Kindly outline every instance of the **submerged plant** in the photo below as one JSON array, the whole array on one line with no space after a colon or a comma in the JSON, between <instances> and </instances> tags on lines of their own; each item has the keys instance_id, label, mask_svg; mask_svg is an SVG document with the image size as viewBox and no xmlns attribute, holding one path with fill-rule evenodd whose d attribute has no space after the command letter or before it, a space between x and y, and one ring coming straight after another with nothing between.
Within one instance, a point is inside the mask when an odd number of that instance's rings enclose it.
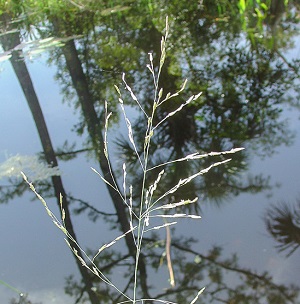
<instances>
[{"instance_id":1,"label":"submerged plant","mask_svg":"<svg viewBox=\"0 0 300 304\"><path fill-rule=\"evenodd\" d=\"M61 198L61 210L62 220L59 220L49 208L46 202L29 181L23 172L23 177L33 191L43 204L52 221L66 236L66 242L74 254L80 261L82 265L91 271L94 275L121 294L127 300L117 303L150 303L154 301L162 303L172 303L167 301L138 296L138 286L143 284L139 279L143 262L142 250L144 237L148 232L166 229L168 236L170 232L169 227L176 224L178 218L200 219L200 216L183 212L176 212L183 206L196 203L198 198L183 198L176 202L168 202L167 198L178 190L214 167L224 164L231 159L226 159L215 163L193 174L180 179L172 186L164 191L155 191L160 187L160 183L165 177L166 173L165 168L171 164L178 162L196 161L206 157L236 153L243 148L238 148L227 151L202 154L194 152L181 158L168 161L151 167L149 160L151 156L150 150L152 139L158 131L161 124L199 98L201 93L191 96L174 110L170 112L162 119L157 122L156 112L161 106L166 104L179 95L186 87L187 79L177 92L164 94L163 89L159 87L159 80L166 56L166 44L169 32L168 19L166 19L165 35L161 41L161 54L157 72L154 66L152 53L149 53L149 63L147 67L152 75L154 87L154 96L152 108L149 114L145 110L132 89L126 81L124 73L122 79L125 88L141 110L144 116L146 133L144 137L143 150L139 151L135 139L134 131L127 113L121 89L115 86L118 96L119 103L126 124L129 141L133 148L135 157L139 164L142 171L142 186L139 190L139 200L134 202L133 193L134 185L128 185L127 170L126 162L122 167L122 187L119 186L114 174L110 159L108 143L108 132L109 120L113 114L108 112L108 105L105 101L105 125L103 147L103 153L107 166L109 177L103 175L96 170L92 168L108 186L115 191L127 209L128 219L123 219L122 234L110 242L101 246L95 255L91 257L80 246L68 231L65 224L65 212ZM99 268L95 260L101 258L102 252L124 238L134 259L133 289L131 294L125 293L112 282ZM175 277L173 272L170 251L171 246L167 241L166 248L167 262L171 287L175 285ZM158 172L153 182L149 182L149 173L154 170ZM194 304L204 290L202 287L189 304ZM161 225L157 225L157 220L154 224L153 219L162 219ZM72 245L77 244L77 249ZM128 229L124 231L128 224ZM78 248L81 252L79 255Z\"/></svg>"}]
</instances>

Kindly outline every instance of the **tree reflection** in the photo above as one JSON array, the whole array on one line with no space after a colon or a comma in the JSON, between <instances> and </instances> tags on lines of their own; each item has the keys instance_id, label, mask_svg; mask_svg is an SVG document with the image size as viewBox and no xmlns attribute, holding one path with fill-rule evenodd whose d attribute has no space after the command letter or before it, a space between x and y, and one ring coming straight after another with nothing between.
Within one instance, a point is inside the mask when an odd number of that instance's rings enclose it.
<instances>
[{"instance_id":1,"label":"tree reflection","mask_svg":"<svg viewBox=\"0 0 300 304\"><path fill-rule=\"evenodd\" d=\"M197 302L198 303L293 303L300 287L294 286L278 285L274 283L271 276L266 272L260 274L250 269L242 267L239 263L236 254L226 259L222 257L222 247L214 247L206 254L204 254L192 249L196 241L192 239L180 238L172 240L172 262L175 275L175 287L169 287L165 280L158 284L166 287L163 289L153 285L150 292L152 297L156 299L162 299L178 303L188 303L198 291L200 286L206 285L206 289ZM127 283L124 283L124 292L133 285L133 265L127 258L114 250L108 252L103 257L105 261L98 261L100 265L99 268L108 274L112 271L118 273L122 273ZM147 265L157 272L162 268L166 271L163 265L165 257L164 252L166 244L166 240L160 239L157 235L152 238L146 238L145 248L147 248L145 257L147 261ZM98 280L94 283L97 288L97 293L102 303L118 303L118 301L127 300L117 293L109 291L106 284L99 284ZM82 283L76 281L73 277L69 277L67 281L66 292L71 295L76 297L78 303L84 303L84 299L82 296Z\"/></svg>"},{"instance_id":2,"label":"tree reflection","mask_svg":"<svg viewBox=\"0 0 300 304\"><path fill-rule=\"evenodd\" d=\"M292 255L300 246L300 200L298 200L294 206L284 202L280 204L276 205L271 205L268 209L264 218L266 225L267 229L271 236L275 239L278 244L276 246L280 252L284 251L287 252L287 256Z\"/></svg>"},{"instance_id":3,"label":"tree reflection","mask_svg":"<svg viewBox=\"0 0 300 304\"><path fill-rule=\"evenodd\" d=\"M35 302L35 303L29 300L27 296L28 295L25 295L21 294L18 300L14 299L13 298L10 302L10 304L42 304L42 302Z\"/></svg>"},{"instance_id":4,"label":"tree reflection","mask_svg":"<svg viewBox=\"0 0 300 304\"><path fill-rule=\"evenodd\" d=\"M20 84L31 112L36 125L40 140L43 148L44 156L49 166L54 167L58 167L58 163L51 140L41 107L31 80L31 78L26 65L21 55L21 51L13 51L10 59L12 66ZM78 252L80 257L82 257L80 249L77 244L76 237L69 209L69 202L60 176L54 175L51 178L52 185L54 189L54 196L56 197L59 208L64 211L66 228L72 237L71 243ZM87 271L81 264L79 260L74 256L85 285L85 289L89 296L89 298L92 304L97 304L97 299L91 285L90 275ZM14 32L7 35L2 36L0 41L5 51L14 50L15 47L21 44L20 37L18 32ZM5 31L9 32L11 28L12 20L11 16L7 14L2 14L0 17L4 25Z\"/></svg>"},{"instance_id":5,"label":"tree reflection","mask_svg":"<svg viewBox=\"0 0 300 304\"><path fill-rule=\"evenodd\" d=\"M252 147L260 153L271 155L280 144L291 144L293 136L285 122L281 120L281 104L290 101L285 93L293 87L297 72L297 61L287 62L280 52L293 36L282 38L272 50L266 46L265 41L247 32L246 38L238 16L230 16L231 22L223 22L230 17L224 13L221 17L215 1L209 1L200 10L198 2L187 6L182 2L165 3L160 1L157 5L170 13L172 18L178 21L173 25L169 56L161 76L160 86L164 88L163 95L181 90L181 80L187 76L189 80L183 98L202 90L202 98L160 125L154 138L151 154L150 166L154 167L195 151L206 153L213 151L221 151L241 146ZM62 86L65 99L81 112L81 116L76 128L78 135L88 132L87 145L78 151L92 149L103 174L111 184L118 172L112 171L112 177L107 173L111 170L103 153L103 118L104 98L110 100L109 108L117 114L116 99L112 90L115 80L112 76L125 71L131 86L137 88L146 113L152 109L152 81L145 71L147 52L152 51L157 64L160 50L161 26L158 10L143 3L120 9L117 14L109 13L104 8L95 12L91 9L95 3L91 0L86 6L77 10L70 3L49 9L36 16L46 18L44 29L37 26L40 37L57 36L63 38L83 34L81 39L66 41L64 45L51 53L51 62L59 67L57 78ZM207 285L207 290L200 299L198 303L292 303L296 298L298 289L294 286L275 285L268 273L258 274L240 265L236 256L226 259L221 257L222 249L215 246L206 254L193 250L195 240L174 238L171 243L173 268L176 275L176 287L162 290L158 284L151 287L148 278L150 272L159 270L164 263L167 240L160 235L153 235L147 239L139 267L140 293L143 298L166 299L183 303L199 290L199 286ZM261 175L249 176L241 181L241 175L247 173L249 166L249 151L234 156L232 161L221 167L215 168L201 179L194 181L169 199L174 202L186 197L214 201L220 204L231 196L246 192L259 192L270 187L268 177ZM114 277L123 276L121 285L124 293L133 288L134 261L136 248L132 238L128 233L125 239L126 250L108 250L96 261L99 268L104 274ZM127 299L85 273L81 273L84 281L78 283L73 277L69 277L66 284L66 292L76 299L74 303L85 303L89 298L92 303L116 303ZM62 192L66 200L79 202L81 206L75 209L78 214L87 211L93 220L110 220L123 234L131 228L122 199L108 186L116 214L105 213L89 203L66 194L60 181L51 180L54 187L59 183L55 190L56 198ZM299 245L298 230L292 219L292 213L285 207L273 209L268 220L268 230L280 240L283 249L290 248L294 251ZM164 167L168 176L161 185L164 192L178 181L217 161L225 159L223 155L204 159L195 163L189 162L172 164ZM141 188L141 174L129 141L119 139L118 146L131 174L130 183L136 185L133 198L137 198ZM138 150L142 151L145 130L139 117L133 126L138 144ZM50 141L43 147L48 163L57 164L56 156L48 135L40 137ZM181 98L175 98L174 103L164 106L158 113L157 122L179 106ZM24 191L21 186L14 191L2 192L5 202ZM60 156L77 155L75 151L67 145L58 152ZM150 171L148 183L153 183L160 169ZM293 232L287 237L283 229L294 226ZM52 187L48 182L43 188L47 194ZM25 70L24 64L11 61L16 66ZM12 49L15 45L6 46L6 50ZM128 97L127 103L132 106L132 101Z\"/></svg>"}]
</instances>

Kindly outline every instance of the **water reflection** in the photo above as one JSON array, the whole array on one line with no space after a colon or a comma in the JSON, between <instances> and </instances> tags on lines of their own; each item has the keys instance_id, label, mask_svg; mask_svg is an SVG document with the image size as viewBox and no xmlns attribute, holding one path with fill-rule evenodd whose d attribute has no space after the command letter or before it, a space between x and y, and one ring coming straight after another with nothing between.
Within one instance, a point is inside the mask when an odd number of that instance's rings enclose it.
<instances>
[{"instance_id":1,"label":"water reflection","mask_svg":"<svg viewBox=\"0 0 300 304\"><path fill-rule=\"evenodd\" d=\"M267 210L265 217L266 226L268 231L278 243L277 247L279 251L283 251L287 252L287 256L289 256L295 252L299 248L300 244L300 211L299 209L300 205L300 201L298 200L295 205L284 203L273 205Z\"/></svg>"},{"instance_id":2,"label":"water reflection","mask_svg":"<svg viewBox=\"0 0 300 304\"><path fill-rule=\"evenodd\" d=\"M251 152L270 157L279 145L290 145L293 141L293 134L281 116L282 103L296 103L294 95L285 94L292 90L299 73L299 59L289 59L283 54L296 34L292 27L288 34L274 36L281 32L287 22L291 28L296 21L292 8L277 9L272 5L272 14L265 21L272 31L263 26L254 29L254 19L250 18L245 30L246 14L243 20L236 12L228 14L225 6L221 8L215 2L202 6L192 4L180 10L182 4L176 1L163 9L170 15L172 29L166 62L161 74L159 86L164 88L162 99L169 93L180 90L184 77L191 78L182 95L159 109L155 124L177 108L190 95L203 91L202 97L160 125L153 140L150 163L151 168L195 151L206 153L244 146L248 148L245 152L234 155L232 161L212 170L200 179L195 180L169 198L170 204L184 198L193 198L197 196L207 203L217 202L219 206L226 200L243 193L255 193L271 188L268 177L263 175L246 176L250 165ZM58 158L66 161L86 150L93 151L95 161L108 182L121 189L120 173L114 165L111 170L104 154L104 99L108 100L109 111L114 112L114 124L119 120L116 95L113 85L120 82L122 72L126 73L127 81L137 92L146 113L150 114L153 104L153 83L145 68L148 63L148 52L153 52L155 66L159 66L160 42L163 25L158 8L140 3L129 6L116 6L110 10L93 7L93 1L81 8L71 3L30 14L17 22L19 32L15 30L14 19L20 17L19 10L1 14L2 34L0 39L6 58L11 61L33 116L43 148L42 159L55 168L58 164ZM202 286L207 285L206 292L199 298L199 303L291 303L296 299L298 287L275 284L267 272L258 273L240 264L236 255L229 258L222 257L222 247L215 246L206 255L193 248L197 240L177 236L174 231L171 235L153 234L145 239L145 250L142 254L139 266L139 292L143 299L153 298L186 303ZM23 57L22 43L29 34L26 24L34 25L36 38L58 37L63 44L51 51L50 64L58 66L56 77L61 86L64 99L75 109L80 112L80 119L74 128L79 136L85 136L86 145L77 149L66 140L64 147L55 150ZM67 228L75 240L70 201L77 204L73 207L78 215L87 211L91 219L108 221L112 227L125 234L130 228L126 206L112 188L107 187L116 213L108 213L74 196L64 189L61 176L53 176L50 181L39 184L39 191L44 197L56 195L57 203L63 193ZM75 303L116 303L127 299L90 274L76 258L82 278L81 282L71 276L66 281L65 292L73 297ZM102 272L110 277L122 273L121 288L124 294L133 288L135 247L132 237L129 233L125 238L125 250L108 249L95 261ZM158 196L182 179L226 157L222 155L193 162L174 163L164 168L168 174L161 184L161 190L156 191ZM116 135L119 155L127 162L128 183L135 185L133 198L137 203L141 187L142 174L130 142ZM173 268L176 275L176 286L161 290L149 276L166 264L166 252L171 248ZM271 233L284 236L284 229L291 224L291 213L285 208L272 211L267 225ZM135 117L132 121L138 152L143 151L145 128L137 106L127 94L126 104L130 105ZM1 202L7 202L27 190L26 184L11 179L12 188L1 188ZM148 182L152 184L161 168L151 171ZM290 241L294 244L298 237L298 229ZM195 205L193 212L200 212L200 205ZM75 40L68 37L83 36ZM278 214L289 220L279 219ZM97 253L90 249L91 256ZM284 224L278 226L276 221Z\"/></svg>"}]
</instances>

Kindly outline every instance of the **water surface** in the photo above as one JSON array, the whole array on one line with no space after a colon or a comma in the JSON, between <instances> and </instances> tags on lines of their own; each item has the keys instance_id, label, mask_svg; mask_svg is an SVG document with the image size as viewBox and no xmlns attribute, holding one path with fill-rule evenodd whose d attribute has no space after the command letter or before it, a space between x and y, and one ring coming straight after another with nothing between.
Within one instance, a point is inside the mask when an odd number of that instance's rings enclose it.
<instances>
[{"instance_id":1,"label":"water surface","mask_svg":"<svg viewBox=\"0 0 300 304\"><path fill-rule=\"evenodd\" d=\"M179 90L184 79L189 79L182 94L158 108L155 124L192 95L202 91L202 96L168 119L157 129L150 152L150 167L195 152L206 153L244 147L242 152L169 165L156 193L161 194L184 178L195 173L217 161L232 158L230 162L213 169L165 199L163 204L198 197L198 202L192 208L181 208L176 211L202 215L202 220L180 219L172 234L171 256L175 275L175 287L170 286L166 257L166 232L163 228L155 234L146 234L144 256L147 276L138 277L146 285L138 290L140 297L153 297L187 304L203 286L206 290L198 303L276 303L298 303L300 298L292 293L299 287L299 182L300 178L299 95L299 30L296 7L291 4L282 11L273 11L263 20L218 7L214 4L201 6L194 4L181 9L180 5L161 8L140 3L123 6L92 8L92 2L81 8L71 4L45 12L39 10L33 15L3 14L1 18L1 42L3 54L13 55L1 62L0 87L1 93L0 118L1 205L0 238L2 242L0 279L16 289L1 284L0 289L1 302L19 301L18 292L26 293L31 303L116 303L124 299L94 276L82 272L59 231L21 177L18 169L12 170L15 174L4 174L5 164L11 157L20 156L14 168L23 167L30 180L34 178L34 168L24 167L22 156L39 156L40 163L59 166L60 176L35 180L34 184L59 219L60 212L55 191L64 192L74 232L81 247L92 255L105 243L109 242L124 232L121 216L116 214L118 199L91 169L93 167L104 175L103 148L105 101L113 114L108 139L113 171L121 188L123 181L122 164L127 164L127 190L133 185L134 204L139 204L139 193L142 179L141 170L127 136L128 131L122 117L114 84L120 88L131 121L138 151L142 151L145 126L144 116L122 83L122 73L140 101L141 106L148 116L152 108L154 92L153 80L147 66L151 52L156 71L159 63L161 37L165 34L165 14L169 15L170 34L167 46L167 56L158 86L164 88L163 95ZM102 254L97 263L119 288L131 297L133 265L132 246L123 239ZM155 180L159 171L155 170L149 172L149 184ZM95 298L83 290L85 286L93 286ZM152 225L163 225L163 220L154 218ZM43 115L36 114L39 105Z\"/></svg>"}]
</instances>

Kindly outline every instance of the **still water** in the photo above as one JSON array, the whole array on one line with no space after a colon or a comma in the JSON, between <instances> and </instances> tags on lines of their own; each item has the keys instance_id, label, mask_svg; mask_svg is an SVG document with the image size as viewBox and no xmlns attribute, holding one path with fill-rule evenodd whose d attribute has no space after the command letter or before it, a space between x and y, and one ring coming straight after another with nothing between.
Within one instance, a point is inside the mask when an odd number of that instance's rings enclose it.
<instances>
[{"instance_id":1,"label":"still water","mask_svg":"<svg viewBox=\"0 0 300 304\"><path fill-rule=\"evenodd\" d=\"M161 200L160 205L198 197L197 204L177 207L176 212L201 215L201 219L181 218L176 225L145 234L143 257L144 273L140 269L138 295L142 298L153 298L181 303L190 303L200 289L207 287L196 303L300 303L297 291L300 287L299 245L300 225L299 185L300 181L299 61L300 55L299 32L299 9L291 5L269 14L264 20L223 10L212 1L211 5L192 4L182 9L174 4L160 10L160 1L156 7L140 3L93 10L92 2L82 7L70 3L47 13L37 9L34 14L9 12L1 15L0 112L0 184L1 196L0 229L1 251L0 274L0 303L118 303L126 299L83 268L65 243L63 234L52 222L45 209L20 176L21 169L34 184L56 216L60 218L58 193L63 193L68 222L80 245L90 256L94 256L99 248L125 233L129 215L118 195L108 187L91 168L109 178L103 152L105 113L104 100L108 102L108 110L113 113L107 134L113 174L123 190L123 163L126 162L127 182L126 196L130 194L128 185L133 184L133 209L138 204L142 177L140 165L130 141L114 85L120 88L128 117L131 122L137 151L142 159L147 120L141 109L149 116L152 110L154 91L153 79L147 65L151 64L148 52L152 53L156 74L160 53L160 39L165 33L165 15L169 15L170 32L167 42L167 57L160 75L159 88L164 88L162 98L179 90L185 78L189 80L181 94L161 105L154 120L155 125L191 96L201 91L202 95L158 126L153 136L149 160L150 167L198 152L202 154L244 147L240 152L174 163L164 167L165 171L156 191L157 198L176 185L178 181L194 174L216 162L231 158L230 162L218 166ZM133 278L133 242L131 237L120 241L101 253L94 263L127 295L132 298ZM139 99L140 107L131 97L122 78L124 71L128 83ZM146 184L148 188L155 180L160 170L151 170ZM154 218L151 227L163 225L163 219ZM167 257L171 258L175 284L172 279ZM59 170L49 173L47 163ZM27 294L24 301L19 297L19 293Z\"/></svg>"}]
</instances>

